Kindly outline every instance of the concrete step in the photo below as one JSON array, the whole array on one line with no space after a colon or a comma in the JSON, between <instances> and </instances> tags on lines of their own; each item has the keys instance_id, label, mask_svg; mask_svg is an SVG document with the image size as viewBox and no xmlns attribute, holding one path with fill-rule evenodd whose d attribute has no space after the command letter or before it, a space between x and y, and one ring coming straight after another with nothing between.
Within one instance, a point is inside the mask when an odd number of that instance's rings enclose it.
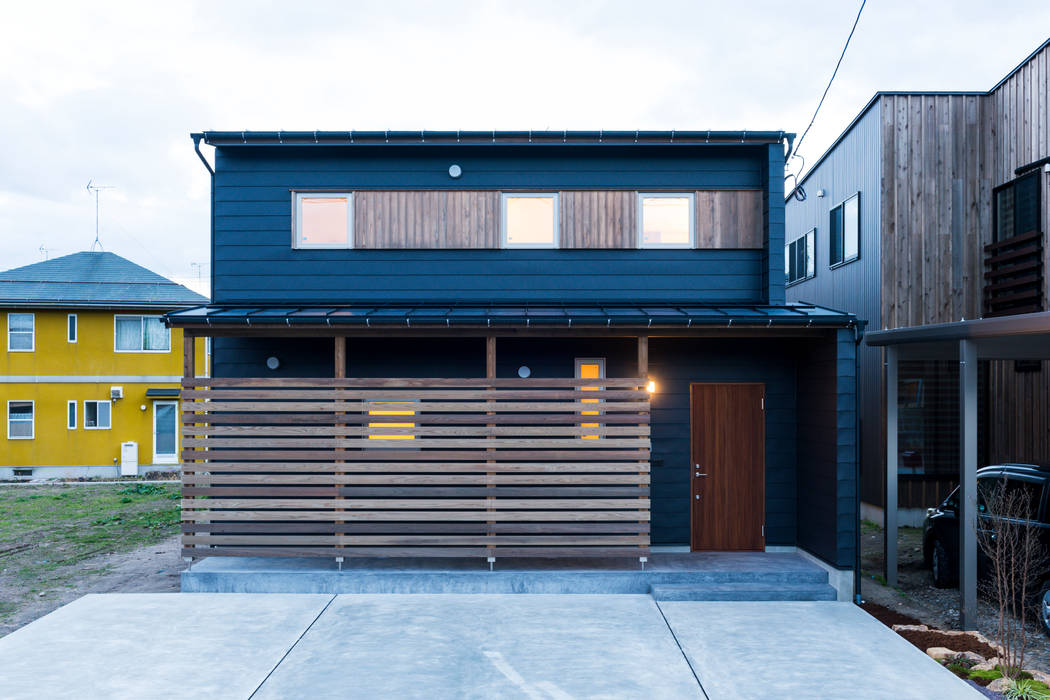
<instances>
[{"instance_id":1,"label":"concrete step","mask_svg":"<svg viewBox=\"0 0 1050 700\"><path fill-rule=\"evenodd\" d=\"M827 583L784 583L776 584L748 582L738 583L696 584L653 584L649 592L656 601L836 601L836 590Z\"/></svg>"}]
</instances>

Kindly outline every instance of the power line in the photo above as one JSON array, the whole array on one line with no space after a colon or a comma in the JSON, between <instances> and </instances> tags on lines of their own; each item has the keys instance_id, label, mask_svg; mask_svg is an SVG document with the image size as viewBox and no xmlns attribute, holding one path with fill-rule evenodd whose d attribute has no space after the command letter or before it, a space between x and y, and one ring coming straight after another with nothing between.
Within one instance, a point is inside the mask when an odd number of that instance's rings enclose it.
<instances>
[{"instance_id":1,"label":"power line","mask_svg":"<svg viewBox=\"0 0 1050 700\"><path fill-rule=\"evenodd\" d=\"M853 36L866 3L866 0L862 0L854 22L836 64L833 72L809 123L794 148L790 158L800 158L803 162L803 168L805 160L799 153L802 143L812 127L827 96L840 67L851 40ZM801 194L801 200L805 199L804 189ZM792 173L788 176L797 178L796 174Z\"/></svg>"}]
</instances>

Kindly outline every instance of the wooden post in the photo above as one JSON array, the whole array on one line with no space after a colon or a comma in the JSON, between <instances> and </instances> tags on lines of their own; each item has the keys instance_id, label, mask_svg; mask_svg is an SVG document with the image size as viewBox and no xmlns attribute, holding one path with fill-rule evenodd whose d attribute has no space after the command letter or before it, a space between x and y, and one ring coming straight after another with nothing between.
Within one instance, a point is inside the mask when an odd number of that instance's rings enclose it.
<instances>
[{"instance_id":1,"label":"wooden post","mask_svg":"<svg viewBox=\"0 0 1050 700\"><path fill-rule=\"evenodd\" d=\"M638 376L642 384L642 389L647 389L648 376L649 370L649 340L648 336L638 336L637 359L637 368ZM640 557L641 563L643 567L648 557ZM646 472L639 472L639 476L645 477ZM640 486L648 486L648 483L640 483ZM644 537L646 533L640 532L639 536ZM651 464L649 471L651 474Z\"/></svg>"},{"instance_id":2,"label":"wooden post","mask_svg":"<svg viewBox=\"0 0 1050 700\"><path fill-rule=\"evenodd\" d=\"M496 379L496 337L491 335L486 337L486 377L489 381ZM487 489L495 489L494 472L487 472ZM487 536L495 537L494 527L495 521L490 519L487 523ZM494 551L490 546L487 559L491 569L494 560ZM488 512L495 512L493 497L487 498L489 505ZM495 464L494 460L488 459L487 464ZM493 450L487 449L487 453L491 454ZM495 386L490 386L490 390L494 390ZM490 429L496 424L489 424ZM489 412L490 416L494 412Z\"/></svg>"},{"instance_id":3,"label":"wooden post","mask_svg":"<svg viewBox=\"0 0 1050 700\"><path fill-rule=\"evenodd\" d=\"M346 338L338 335L334 340L334 378L346 378ZM344 487L343 478L345 474L338 465L344 464L345 460L337 458L334 472L335 480L335 501L345 500L340 491ZM345 422L340 418L346 414L340 411L335 413L336 441L343 440L346 436L339 429L345 426ZM336 549L343 549L344 545L340 542L344 534L338 527L335 533ZM336 561L341 569L343 561L343 556L337 556ZM343 447L336 447L336 454L340 456L343 452ZM336 526L343 524L344 520L336 520ZM338 507L335 511L343 513L344 508Z\"/></svg>"},{"instance_id":4,"label":"wooden post","mask_svg":"<svg viewBox=\"0 0 1050 700\"><path fill-rule=\"evenodd\" d=\"M196 338L185 329L183 332L183 386L193 381L195 374L195 344ZM195 470L191 465L196 463L196 460L181 460L180 477L180 481L184 482L183 478L185 475L188 467ZM190 531L183 535L184 541L186 536L193 537L198 533ZM184 520L184 522L193 524L194 520ZM182 416L181 405L180 409L177 413ZM181 546L185 549L185 544Z\"/></svg>"}]
</instances>

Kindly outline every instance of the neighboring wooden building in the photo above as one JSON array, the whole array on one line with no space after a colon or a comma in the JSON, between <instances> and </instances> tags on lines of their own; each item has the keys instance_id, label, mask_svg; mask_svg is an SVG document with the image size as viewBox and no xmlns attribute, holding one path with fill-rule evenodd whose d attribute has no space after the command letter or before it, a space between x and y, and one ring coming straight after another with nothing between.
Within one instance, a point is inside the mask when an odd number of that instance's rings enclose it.
<instances>
[{"instance_id":1,"label":"neighboring wooden building","mask_svg":"<svg viewBox=\"0 0 1050 700\"><path fill-rule=\"evenodd\" d=\"M181 356L182 332L165 327L163 313L204 303L208 299L126 259L109 252L82 252L0 272L0 325L5 331L3 352L0 356L0 406L4 410L5 432L0 439L0 478L112 477L119 473L123 456L127 473L178 469L177 405L183 368ZM196 375L207 374L207 357L203 339L198 346Z\"/></svg>"},{"instance_id":2,"label":"neighboring wooden building","mask_svg":"<svg viewBox=\"0 0 1050 700\"><path fill-rule=\"evenodd\" d=\"M787 248L798 255L789 271L787 298L846 310L869 322L869 330L907 327L1010 314L1044 312L1048 309L1047 270L1050 254L1045 238L1050 222L1050 207L1046 206L1050 176L1050 42L1045 43L988 92L878 93L787 197ZM914 521L947 494L958 475L957 366L943 362L910 362L900 366L900 503ZM984 463L1050 461L1050 366L1046 363L982 362L980 459ZM864 502L880 509L884 502L884 402L881 348L859 347L859 395L862 431L861 490ZM842 240L848 254L834 257L831 239Z\"/></svg>"},{"instance_id":3,"label":"neighboring wooden building","mask_svg":"<svg viewBox=\"0 0 1050 700\"><path fill-rule=\"evenodd\" d=\"M849 575L857 558L854 406L855 317L815 306L785 304L783 274L783 171L788 135L781 132L206 132L193 138L213 147L213 303L167 316L187 337L214 336L214 380L185 380L185 554L328 556L647 556L651 543L703 550L760 550L799 546Z\"/></svg>"}]
</instances>

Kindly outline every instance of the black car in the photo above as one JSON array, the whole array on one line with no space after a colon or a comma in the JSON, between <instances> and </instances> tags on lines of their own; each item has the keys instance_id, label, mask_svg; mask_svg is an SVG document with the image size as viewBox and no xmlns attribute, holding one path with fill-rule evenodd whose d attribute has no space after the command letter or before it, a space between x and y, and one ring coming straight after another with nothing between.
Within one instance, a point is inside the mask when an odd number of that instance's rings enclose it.
<instances>
[{"instance_id":1,"label":"black car","mask_svg":"<svg viewBox=\"0 0 1050 700\"><path fill-rule=\"evenodd\" d=\"M1046 551L1050 553L1050 506L1047 502L1050 482L1050 467L1031 464L1014 464L1010 463L985 467L977 471L977 503L978 527L982 517L986 517L987 509L983 495L1005 483L1006 490L1021 489L1027 491L1032 510L1031 519L1040 530L1040 539ZM941 504L927 510L923 531L923 548L925 563L932 570L934 585L940 588L952 587L958 583L959 554L958 506L959 488L955 488ZM1040 572L1037 592L1038 616L1046 633L1050 636L1050 568ZM988 570L987 558L978 550L978 576Z\"/></svg>"}]
</instances>

